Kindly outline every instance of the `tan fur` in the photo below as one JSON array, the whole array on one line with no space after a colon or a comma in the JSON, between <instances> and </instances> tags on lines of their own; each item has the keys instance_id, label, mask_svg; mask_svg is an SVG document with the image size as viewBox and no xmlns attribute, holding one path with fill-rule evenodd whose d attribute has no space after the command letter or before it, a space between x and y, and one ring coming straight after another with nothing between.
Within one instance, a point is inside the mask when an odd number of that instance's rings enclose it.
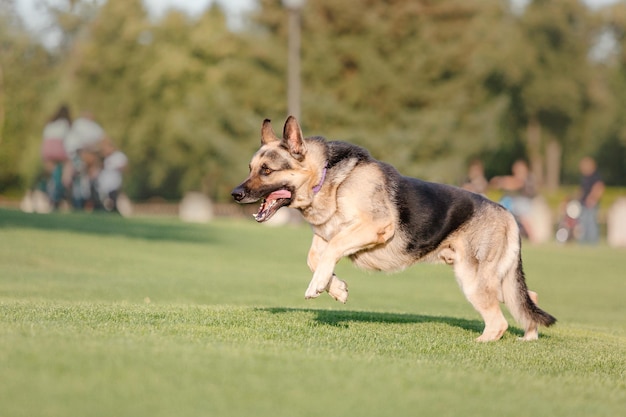
<instances>
[{"instance_id":1,"label":"tan fur","mask_svg":"<svg viewBox=\"0 0 626 417\"><path fill-rule=\"evenodd\" d=\"M391 198L388 180L381 164L373 163L358 163L356 158L349 158L333 167L332 175L325 178L325 145L323 141L303 140L298 123L291 116L286 123L282 141L274 134L268 121L264 122L262 133L262 148L252 157L250 175L239 188L258 189L272 183L289 185L293 190L290 207L300 210L305 220L312 225L314 237L306 261L313 275L304 295L308 299L317 297L326 291L335 299L345 303L348 297L348 285L334 274L334 267L342 257L350 257L356 266L370 270L399 271L417 262L439 262L452 266L459 286L467 299L483 318L486 327L477 341L490 341L500 339L509 326L500 309L500 303L505 302L514 317L525 329L524 340L537 339L537 322L528 311L528 302L536 304L537 294L530 291L525 298L525 283L519 279L520 241L518 228L512 215L501 207L491 203L479 203L478 208L467 221L447 235L435 249L418 258L406 250L407 243L411 241L413 231L399 228L399 209ZM264 166L271 165L268 155L289 162L292 168L276 172L266 178L259 174ZM323 186L314 191L317 185Z\"/></svg>"}]
</instances>

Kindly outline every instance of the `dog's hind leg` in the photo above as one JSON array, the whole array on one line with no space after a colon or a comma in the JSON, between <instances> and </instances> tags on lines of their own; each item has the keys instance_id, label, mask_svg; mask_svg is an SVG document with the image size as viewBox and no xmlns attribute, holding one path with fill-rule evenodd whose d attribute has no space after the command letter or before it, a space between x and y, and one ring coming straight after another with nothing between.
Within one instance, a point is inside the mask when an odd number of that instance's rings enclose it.
<instances>
[{"instance_id":1,"label":"dog's hind leg","mask_svg":"<svg viewBox=\"0 0 626 417\"><path fill-rule=\"evenodd\" d=\"M475 341L483 342L499 340L508 328L508 324L504 316L500 307L500 302L502 298L499 282L494 281L495 275L495 271L490 271L482 265L471 265L463 261L454 263L454 269L457 280L465 296L475 309L479 312L485 323L485 327L482 334Z\"/></svg>"},{"instance_id":2,"label":"dog's hind leg","mask_svg":"<svg viewBox=\"0 0 626 417\"><path fill-rule=\"evenodd\" d=\"M481 292L483 293L478 293L468 298L477 311L480 313L485 323L485 327L482 334L475 341L482 342L495 341L500 339L504 334L508 328L508 324L503 314L497 299L487 292Z\"/></svg>"}]
</instances>

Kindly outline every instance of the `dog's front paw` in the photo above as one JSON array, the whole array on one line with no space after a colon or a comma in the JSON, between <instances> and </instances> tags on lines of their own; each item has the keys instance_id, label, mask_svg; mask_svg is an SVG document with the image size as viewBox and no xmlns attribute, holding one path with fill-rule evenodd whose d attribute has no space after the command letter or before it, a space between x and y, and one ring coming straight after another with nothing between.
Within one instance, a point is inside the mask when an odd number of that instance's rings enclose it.
<instances>
[{"instance_id":1,"label":"dog's front paw","mask_svg":"<svg viewBox=\"0 0 626 417\"><path fill-rule=\"evenodd\" d=\"M305 299L311 299L319 297L319 295L324 291L318 291L317 288L316 284L312 281L305 292Z\"/></svg>"},{"instance_id":2,"label":"dog's front paw","mask_svg":"<svg viewBox=\"0 0 626 417\"><path fill-rule=\"evenodd\" d=\"M346 282L339 279L335 276L333 276L330 286L328 290L329 295L333 297L336 300L345 304L347 300L348 296L348 287Z\"/></svg>"}]
</instances>

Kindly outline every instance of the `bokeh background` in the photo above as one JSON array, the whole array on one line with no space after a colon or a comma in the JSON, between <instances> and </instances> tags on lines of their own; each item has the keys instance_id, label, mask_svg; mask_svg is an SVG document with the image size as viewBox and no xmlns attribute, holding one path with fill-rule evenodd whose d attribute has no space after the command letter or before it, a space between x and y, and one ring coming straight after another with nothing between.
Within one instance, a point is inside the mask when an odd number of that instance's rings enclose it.
<instances>
[{"instance_id":1,"label":"bokeh background","mask_svg":"<svg viewBox=\"0 0 626 417\"><path fill-rule=\"evenodd\" d=\"M486 0L471 2L460 0L306 0L298 3L301 69L300 114L304 133L353 142L367 147L377 158L391 162L405 174L458 185L466 174L468 162L479 157L484 162L487 177L509 173L512 162L521 157L529 160L536 178L546 192L578 183L577 163L585 155L595 156L607 186L626 186L626 1L535 0L531 1ZM216 202L229 201L229 191L246 175L248 158L258 145L260 122L271 117L279 127L287 115L289 3L281 0L198 1L114 0L3 0L0 5L0 195L19 196L32 185L40 170L41 129L60 103L67 103L75 116L89 110L130 160L123 191L135 202L157 197L175 201L189 191L200 191Z\"/></svg>"}]
</instances>

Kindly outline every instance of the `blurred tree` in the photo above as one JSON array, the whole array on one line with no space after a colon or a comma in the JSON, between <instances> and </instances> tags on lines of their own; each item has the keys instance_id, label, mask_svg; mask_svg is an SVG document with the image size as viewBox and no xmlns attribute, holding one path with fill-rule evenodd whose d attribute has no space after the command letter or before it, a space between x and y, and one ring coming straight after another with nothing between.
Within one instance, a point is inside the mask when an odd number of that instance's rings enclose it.
<instances>
[{"instance_id":1,"label":"blurred tree","mask_svg":"<svg viewBox=\"0 0 626 417\"><path fill-rule=\"evenodd\" d=\"M15 11L13 2L0 2L0 192L31 186L37 171L39 159L40 128L43 124L40 98L46 93L52 81L52 63L50 54L27 32Z\"/></svg>"},{"instance_id":2,"label":"blurred tree","mask_svg":"<svg viewBox=\"0 0 626 417\"><path fill-rule=\"evenodd\" d=\"M576 181L577 159L584 153L593 154L615 174L610 181L621 181L619 165L626 142L626 44L626 7L622 2L591 17L579 0L536 0L512 13L510 1L404 0L318 0L306 2L302 12L302 122L305 133L354 142L370 148L375 157L389 161L406 174L448 182L461 180L468 158L483 157L489 174L503 174L514 158L529 154L537 173L551 185L558 184L561 159L567 180ZM281 0L260 0L253 18L241 32L228 29L223 11L215 5L194 18L173 10L157 21L149 19L141 0L67 0L55 2L47 10L62 36L59 47L47 50L23 29L10 0L0 4L0 189L27 183L36 170L41 127L53 107L68 99L75 113L90 109L132 162L127 189L132 198L164 197L177 199L187 190L200 190L219 200L227 200L230 189L245 175L248 158L257 147L261 119L273 117L278 131L286 115L287 13ZM615 51L606 58L588 58L592 45L605 32L615 40Z\"/></svg>"},{"instance_id":3,"label":"blurred tree","mask_svg":"<svg viewBox=\"0 0 626 417\"><path fill-rule=\"evenodd\" d=\"M584 152L597 158L599 167L607 184L613 185L626 184L626 35L626 2L621 1L597 11L599 38L606 48L605 54L595 65L598 81L593 85L594 89L595 106L592 110L591 117L593 123L586 132L596 146L586 146Z\"/></svg>"},{"instance_id":4,"label":"blurred tree","mask_svg":"<svg viewBox=\"0 0 626 417\"><path fill-rule=\"evenodd\" d=\"M263 71L258 71L254 64L256 59L244 39L228 30L223 11L214 5L196 20L178 11L170 11L158 22L150 23L140 0L108 0L91 26L86 40L76 49L70 67L76 101L84 108L93 110L108 132L128 154L131 163L128 190L133 197L142 198L158 195L167 198L178 198L187 190L200 190L217 199L226 197L233 183L240 179L243 173L230 169L235 163L245 167L252 148L250 141L242 142L240 138L248 138L258 130L259 116L250 114L263 101L259 86L263 79Z\"/></svg>"},{"instance_id":5,"label":"blurred tree","mask_svg":"<svg viewBox=\"0 0 626 417\"><path fill-rule=\"evenodd\" d=\"M152 107L146 111L130 133L135 140L137 162L141 165L150 179L146 192L160 191L162 195L168 193L164 190L159 190L159 184L167 184L170 178L178 185L168 192L172 197L189 190L198 189L216 198L224 197L232 180L233 157L240 155L237 138L251 134L248 124L238 122L243 113L237 105L227 81L228 68L241 52L243 47L241 40L228 30L222 10L214 6L207 11L196 21L190 21L188 17L178 12L171 12L153 29L151 46L152 62L140 81L141 88L149 94ZM142 158L141 149L150 149L149 153Z\"/></svg>"},{"instance_id":6,"label":"blurred tree","mask_svg":"<svg viewBox=\"0 0 626 417\"><path fill-rule=\"evenodd\" d=\"M588 56L592 43L593 33L587 8L579 0L532 0L526 8L519 22L521 34L511 46L516 52L513 71L516 75L509 86L513 100L512 110L518 126L523 126L526 131L526 143L532 169L538 182L553 190L559 185L563 147L579 146L583 139L580 135L583 116L589 107L589 92L590 74Z\"/></svg>"},{"instance_id":7,"label":"blurred tree","mask_svg":"<svg viewBox=\"0 0 626 417\"><path fill-rule=\"evenodd\" d=\"M480 154L483 149L496 147L500 141L499 125L507 99L497 88L489 88L493 63L506 47L499 30L506 32L506 10L500 1L467 2L455 0L429 1L401 1L349 0L343 1L319 0L306 3L302 12L303 26L302 42L303 74L303 123L307 131L362 144L370 149L376 157L390 161L406 174L453 182L463 175L466 161L470 156ZM286 13L280 0L263 0L255 21L276 38L276 42L286 47ZM280 66L283 72L286 54L285 50Z\"/></svg>"},{"instance_id":8,"label":"blurred tree","mask_svg":"<svg viewBox=\"0 0 626 417\"><path fill-rule=\"evenodd\" d=\"M148 50L142 39L149 30L149 22L141 0L109 0L100 9L96 17L90 23L81 39L72 50L66 68L65 77L78 113L89 111L102 124L106 131L129 155L133 161L132 149L125 149L130 146L128 132L149 104L149 97L139 83L142 73L150 66Z\"/></svg>"},{"instance_id":9,"label":"blurred tree","mask_svg":"<svg viewBox=\"0 0 626 417\"><path fill-rule=\"evenodd\" d=\"M84 31L86 27L98 12L99 0L65 0L63 1L48 2L40 1L37 5L43 8L51 20L49 26L44 29L44 35L50 36L52 34L58 33L59 37L58 44L53 46L57 53L62 57L68 54L81 35Z\"/></svg>"}]
</instances>

